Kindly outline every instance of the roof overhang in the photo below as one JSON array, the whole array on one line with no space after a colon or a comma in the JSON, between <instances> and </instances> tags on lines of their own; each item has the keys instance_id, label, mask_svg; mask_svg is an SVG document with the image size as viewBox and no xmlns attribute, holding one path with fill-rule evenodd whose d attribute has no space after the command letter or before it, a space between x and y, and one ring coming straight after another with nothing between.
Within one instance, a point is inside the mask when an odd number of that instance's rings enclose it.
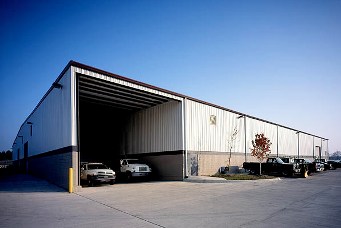
<instances>
[{"instance_id":1,"label":"roof overhang","mask_svg":"<svg viewBox=\"0 0 341 228\"><path fill-rule=\"evenodd\" d=\"M78 92L80 100L107 106L111 106L114 108L132 111L136 111L145 109L171 101L182 101L184 97L183 95L144 83L125 77L105 71L82 64L71 60L68 66L70 66L78 79Z\"/></svg>"},{"instance_id":2,"label":"roof overhang","mask_svg":"<svg viewBox=\"0 0 341 228\"><path fill-rule=\"evenodd\" d=\"M168 97L164 96L147 91L136 88L123 85L97 78L82 74L78 74L79 86L79 97L81 101L85 101L102 105L114 107L114 108L127 110L136 111L149 108L160 104L168 102L175 99Z\"/></svg>"}]
</instances>

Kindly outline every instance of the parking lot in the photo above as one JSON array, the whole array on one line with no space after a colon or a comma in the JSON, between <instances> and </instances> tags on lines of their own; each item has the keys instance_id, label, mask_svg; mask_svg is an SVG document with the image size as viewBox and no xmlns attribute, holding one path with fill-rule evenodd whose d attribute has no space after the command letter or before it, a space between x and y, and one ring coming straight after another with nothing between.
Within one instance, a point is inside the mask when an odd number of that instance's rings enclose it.
<instances>
[{"instance_id":1,"label":"parking lot","mask_svg":"<svg viewBox=\"0 0 341 228\"><path fill-rule=\"evenodd\" d=\"M187 181L147 182L119 183L112 185L107 184L99 186L82 188L77 192L71 194L43 180L27 175L14 175L0 179L0 227L162 227L295 227L340 227L341 221L341 169L320 172L306 178L283 178L271 180L243 181L211 181L196 179Z\"/></svg>"}]
</instances>

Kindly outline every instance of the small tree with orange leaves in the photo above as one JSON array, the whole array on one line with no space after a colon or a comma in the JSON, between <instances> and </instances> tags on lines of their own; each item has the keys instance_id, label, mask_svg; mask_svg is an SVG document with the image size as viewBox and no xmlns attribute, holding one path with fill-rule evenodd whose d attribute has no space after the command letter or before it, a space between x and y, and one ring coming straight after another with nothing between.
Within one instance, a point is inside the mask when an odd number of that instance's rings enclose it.
<instances>
[{"instance_id":1,"label":"small tree with orange leaves","mask_svg":"<svg viewBox=\"0 0 341 228\"><path fill-rule=\"evenodd\" d=\"M251 148L251 155L255 157L256 157L259 162L260 166L260 173L259 173L261 176L261 164L264 159L271 153L271 149L270 148L271 144L272 144L268 138L264 136L264 133L259 133L261 134L256 133L258 134L255 134L255 140L252 140L252 144L253 148Z\"/></svg>"}]
</instances>

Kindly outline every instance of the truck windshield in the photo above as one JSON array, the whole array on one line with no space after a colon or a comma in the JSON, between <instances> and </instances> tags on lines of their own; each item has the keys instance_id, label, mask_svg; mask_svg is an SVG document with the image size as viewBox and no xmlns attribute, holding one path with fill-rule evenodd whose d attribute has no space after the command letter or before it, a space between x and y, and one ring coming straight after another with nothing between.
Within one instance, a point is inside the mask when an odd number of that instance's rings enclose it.
<instances>
[{"instance_id":1,"label":"truck windshield","mask_svg":"<svg viewBox=\"0 0 341 228\"><path fill-rule=\"evenodd\" d=\"M141 164L141 161L137 159L131 159L127 160L129 164Z\"/></svg>"},{"instance_id":2,"label":"truck windshield","mask_svg":"<svg viewBox=\"0 0 341 228\"><path fill-rule=\"evenodd\" d=\"M290 162L289 158L281 158L282 161L286 163L290 163Z\"/></svg>"},{"instance_id":3,"label":"truck windshield","mask_svg":"<svg viewBox=\"0 0 341 228\"><path fill-rule=\"evenodd\" d=\"M276 158L277 163L282 164L284 163L282 159L278 158Z\"/></svg>"},{"instance_id":4,"label":"truck windshield","mask_svg":"<svg viewBox=\"0 0 341 228\"><path fill-rule=\"evenodd\" d=\"M88 168L89 170L92 169L109 169L103 164L88 164Z\"/></svg>"}]
</instances>

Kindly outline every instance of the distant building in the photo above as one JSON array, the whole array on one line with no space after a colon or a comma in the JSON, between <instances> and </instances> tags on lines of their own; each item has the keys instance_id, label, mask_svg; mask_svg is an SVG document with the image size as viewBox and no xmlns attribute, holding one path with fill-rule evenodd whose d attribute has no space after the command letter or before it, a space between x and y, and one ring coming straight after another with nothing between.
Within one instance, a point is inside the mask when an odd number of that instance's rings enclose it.
<instances>
[{"instance_id":1,"label":"distant building","mask_svg":"<svg viewBox=\"0 0 341 228\"><path fill-rule=\"evenodd\" d=\"M264 133L272 142L272 155L280 155L311 158L316 157L326 157L328 153L328 139L264 120L180 94L117 75L76 62L70 61L34 109L21 126L13 144L13 159L17 168L24 172L28 172L46 179L64 188L68 188L68 169L72 167L74 171L74 186L80 186L79 170L81 161L101 161L118 171L118 159L123 156L138 157L150 163L161 180L181 180L192 175L209 175L218 172L219 168L228 164L235 167L241 167L243 162L253 160L250 154L251 141L256 133Z\"/></svg>"}]
</instances>

